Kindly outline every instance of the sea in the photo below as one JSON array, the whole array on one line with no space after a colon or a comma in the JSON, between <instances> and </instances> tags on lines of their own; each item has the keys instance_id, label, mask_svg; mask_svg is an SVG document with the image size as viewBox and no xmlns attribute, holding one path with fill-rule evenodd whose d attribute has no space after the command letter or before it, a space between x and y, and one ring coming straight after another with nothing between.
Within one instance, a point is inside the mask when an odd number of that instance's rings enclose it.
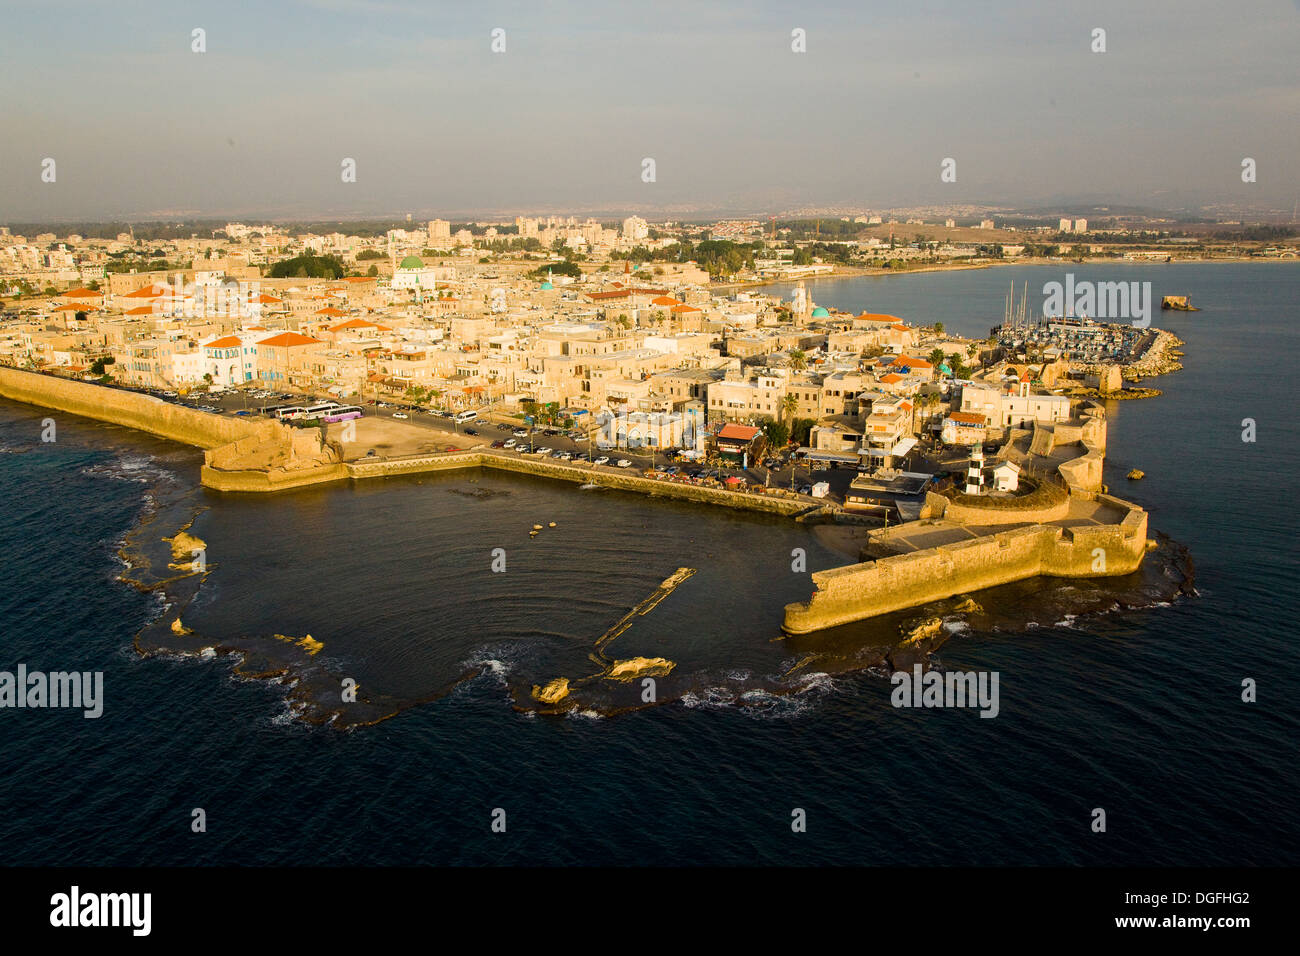
<instances>
[{"instance_id":1,"label":"sea","mask_svg":"<svg viewBox=\"0 0 1300 956\"><path fill-rule=\"evenodd\" d=\"M938 670L997 672L1001 700L992 720L971 708L894 708L888 648L912 622L906 614L793 639L780 634L782 606L810 595L808 572L845 563L809 529L788 520L486 471L413 476L259 497L217 494L198 486L199 452L118 427L0 400L0 670L103 672L103 716L72 709L0 709L0 841L8 865L973 865L1262 866L1300 863L1296 608L1300 424L1295 413L1300 266L1279 263L1063 264L809 282L814 304L890 314L981 338L1001 320L1007 289L1028 286L1031 311L1050 281L1151 281L1154 295L1189 294L1200 312L1155 312L1152 322L1183 339L1183 370L1148 381L1160 397L1109 404L1108 486L1146 508L1163 549L1135 579L1102 583L1043 579L972 595L986 613L972 618L938 606L946 639L928 662ZM652 684L609 678L610 661L663 657ZM543 708L532 691L560 677L571 681L570 706ZM167 541L183 531L202 553L201 574L176 557ZM692 572L668 590L659 587L681 567Z\"/></svg>"}]
</instances>

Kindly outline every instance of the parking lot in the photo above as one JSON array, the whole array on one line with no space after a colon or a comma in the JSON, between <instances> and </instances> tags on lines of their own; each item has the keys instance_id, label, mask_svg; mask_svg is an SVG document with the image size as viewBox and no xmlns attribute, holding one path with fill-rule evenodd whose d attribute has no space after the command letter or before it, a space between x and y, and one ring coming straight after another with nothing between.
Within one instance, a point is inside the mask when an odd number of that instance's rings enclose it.
<instances>
[{"instance_id":1,"label":"parking lot","mask_svg":"<svg viewBox=\"0 0 1300 956\"><path fill-rule=\"evenodd\" d=\"M531 426L499 413L459 424L451 415L387 401L367 400L359 402L365 413L350 432L343 423L328 426L328 436L343 443L345 458L388 457L466 450L481 444L511 454L551 458L563 461L707 485L758 486L809 495L815 482L825 481L831 487L826 502L841 501L854 474L853 469L820 467L792 460L788 454L774 455L743 468L737 463L715 458L689 462L678 457L673 449L602 449L595 435L550 426ZM323 396L255 389L232 389L219 392L195 392L185 396L162 390L145 390L163 399L218 414L257 415L262 409L285 405L301 405L331 398Z\"/></svg>"}]
</instances>

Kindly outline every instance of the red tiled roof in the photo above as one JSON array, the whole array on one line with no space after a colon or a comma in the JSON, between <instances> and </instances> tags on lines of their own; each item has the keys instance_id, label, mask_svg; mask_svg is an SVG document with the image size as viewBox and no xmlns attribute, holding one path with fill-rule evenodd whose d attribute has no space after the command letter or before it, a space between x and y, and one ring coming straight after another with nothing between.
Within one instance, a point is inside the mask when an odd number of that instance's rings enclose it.
<instances>
[{"instance_id":1,"label":"red tiled roof","mask_svg":"<svg viewBox=\"0 0 1300 956\"><path fill-rule=\"evenodd\" d=\"M156 298L170 291L167 287L150 284L134 291L126 294L122 297L129 298Z\"/></svg>"},{"instance_id":2,"label":"red tiled roof","mask_svg":"<svg viewBox=\"0 0 1300 956\"><path fill-rule=\"evenodd\" d=\"M232 348L241 346L242 342L237 336L224 336L206 344L204 348Z\"/></svg>"},{"instance_id":3,"label":"red tiled roof","mask_svg":"<svg viewBox=\"0 0 1300 956\"><path fill-rule=\"evenodd\" d=\"M952 412L947 417L951 420L960 424L964 424L982 426L986 425L986 416L980 413L962 412Z\"/></svg>"},{"instance_id":4,"label":"red tiled roof","mask_svg":"<svg viewBox=\"0 0 1300 956\"><path fill-rule=\"evenodd\" d=\"M934 366L926 360L899 354L890 364L895 366L904 367L909 367L915 369L932 369Z\"/></svg>"},{"instance_id":5,"label":"red tiled roof","mask_svg":"<svg viewBox=\"0 0 1300 956\"><path fill-rule=\"evenodd\" d=\"M291 331L287 331L280 334L264 340L257 344L274 347L288 347L315 344L320 344L320 340Z\"/></svg>"},{"instance_id":6,"label":"red tiled roof","mask_svg":"<svg viewBox=\"0 0 1300 956\"><path fill-rule=\"evenodd\" d=\"M102 293L86 288L80 287L61 294L59 298L98 298L102 297Z\"/></svg>"},{"instance_id":7,"label":"red tiled roof","mask_svg":"<svg viewBox=\"0 0 1300 956\"><path fill-rule=\"evenodd\" d=\"M720 439L731 439L749 442L760 433L760 429L755 427L739 425L732 423L727 423L720 431L717 436Z\"/></svg>"}]
</instances>

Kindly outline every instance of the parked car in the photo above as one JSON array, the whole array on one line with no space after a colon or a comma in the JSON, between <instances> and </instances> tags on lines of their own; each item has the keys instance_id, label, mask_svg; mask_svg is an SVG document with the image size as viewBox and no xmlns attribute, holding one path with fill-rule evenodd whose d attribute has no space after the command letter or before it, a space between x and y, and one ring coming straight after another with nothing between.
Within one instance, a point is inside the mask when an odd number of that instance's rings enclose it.
<instances>
[{"instance_id":1,"label":"parked car","mask_svg":"<svg viewBox=\"0 0 1300 956\"><path fill-rule=\"evenodd\" d=\"M517 429L512 432L513 437L517 439L522 438L527 438L529 434L528 430L522 429Z\"/></svg>"},{"instance_id":2,"label":"parked car","mask_svg":"<svg viewBox=\"0 0 1300 956\"><path fill-rule=\"evenodd\" d=\"M471 428L466 428L463 432L467 435L478 435L478 430Z\"/></svg>"},{"instance_id":3,"label":"parked car","mask_svg":"<svg viewBox=\"0 0 1300 956\"><path fill-rule=\"evenodd\" d=\"M632 461L625 459L620 459L617 463L617 467L622 468L627 468L632 466Z\"/></svg>"},{"instance_id":4,"label":"parked car","mask_svg":"<svg viewBox=\"0 0 1300 956\"><path fill-rule=\"evenodd\" d=\"M502 444L502 447L507 448L515 448L517 444L516 440L513 438L505 440Z\"/></svg>"},{"instance_id":5,"label":"parked car","mask_svg":"<svg viewBox=\"0 0 1300 956\"><path fill-rule=\"evenodd\" d=\"M605 465L609 463L610 459L606 456L603 455L598 457L594 460L594 464L599 465Z\"/></svg>"},{"instance_id":6,"label":"parked car","mask_svg":"<svg viewBox=\"0 0 1300 956\"><path fill-rule=\"evenodd\" d=\"M501 440L495 440L491 443L490 447L495 449L505 447L505 442Z\"/></svg>"},{"instance_id":7,"label":"parked car","mask_svg":"<svg viewBox=\"0 0 1300 956\"><path fill-rule=\"evenodd\" d=\"M409 415L403 412L398 411L393 413L392 417L396 419L402 419L404 420L409 418Z\"/></svg>"},{"instance_id":8,"label":"parked car","mask_svg":"<svg viewBox=\"0 0 1300 956\"><path fill-rule=\"evenodd\" d=\"M572 460L573 456L571 452L567 451L563 451L557 454L561 460L568 461Z\"/></svg>"},{"instance_id":9,"label":"parked car","mask_svg":"<svg viewBox=\"0 0 1300 956\"><path fill-rule=\"evenodd\" d=\"M546 456L552 453L552 449L548 447L545 447L537 449L537 453L542 456Z\"/></svg>"}]
</instances>

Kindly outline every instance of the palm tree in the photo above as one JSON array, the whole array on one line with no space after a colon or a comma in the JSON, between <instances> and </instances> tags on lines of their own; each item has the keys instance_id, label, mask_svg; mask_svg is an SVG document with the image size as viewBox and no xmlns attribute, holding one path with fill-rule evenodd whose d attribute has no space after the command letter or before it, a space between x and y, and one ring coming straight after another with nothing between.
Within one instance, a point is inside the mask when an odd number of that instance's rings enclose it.
<instances>
[{"instance_id":1,"label":"palm tree","mask_svg":"<svg viewBox=\"0 0 1300 956\"><path fill-rule=\"evenodd\" d=\"M945 356L941 348L935 347L928 356L930 363L937 366L943 362Z\"/></svg>"},{"instance_id":2,"label":"palm tree","mask_svg":"<svg viewBox=\"0 0 1300 956\"><path fill-rule=\"evenodd\" d=\"M793 393L788 393L781 399L780 408L783 415L789 419L792 425L794 416L798 409L799 402L797 397Z\"/></svg>"},{"instance_id":3,"label":"palm tree","mask_svg":"<svg viewBox=\"0 0 1300 956\"><path fill-rule=\"evenodd\" d=\"M807 367L807 362L806 353L799 349L790 349L789 354L791 367L796 371L801 371Z\"/></svg>"}]
</instances>

